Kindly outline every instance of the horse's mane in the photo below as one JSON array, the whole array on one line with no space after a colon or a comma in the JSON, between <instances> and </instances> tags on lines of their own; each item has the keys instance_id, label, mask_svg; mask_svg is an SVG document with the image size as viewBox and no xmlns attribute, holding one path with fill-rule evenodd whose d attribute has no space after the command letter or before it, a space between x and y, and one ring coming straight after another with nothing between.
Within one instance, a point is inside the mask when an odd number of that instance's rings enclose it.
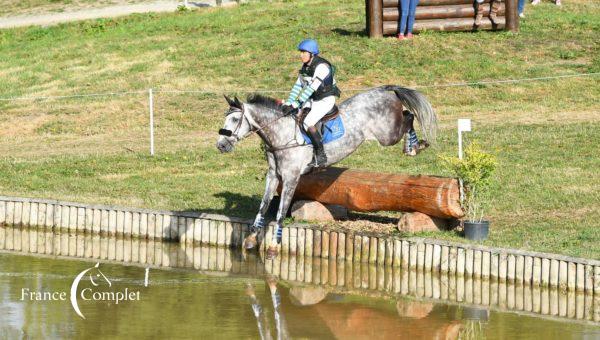
<instances>
[{"instance_id":1,"label":"horse's mane","mask_svg":"<svg viewBox=\"0 0 600 340\"><path fill-rule=\"evenodd\" d=\"M280 102L276 99L255 93L250 95L247 98L247 103L257 105L263 106L263 107L277 111L278 113L281 112L281 106Z\"/></svg>"}]
</instances>

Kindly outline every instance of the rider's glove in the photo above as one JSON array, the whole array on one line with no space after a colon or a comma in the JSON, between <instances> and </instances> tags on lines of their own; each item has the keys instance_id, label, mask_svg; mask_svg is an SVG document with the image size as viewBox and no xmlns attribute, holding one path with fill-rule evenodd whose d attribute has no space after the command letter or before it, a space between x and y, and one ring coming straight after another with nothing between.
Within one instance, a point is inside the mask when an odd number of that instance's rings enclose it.
<instances>
[{"instance_id":1,"label":"rider's glove","mask_svg":"<svg viewBox=\"0 0 600 340\"><path fill-rule=\"evenodd\" d=\"M292 105L285 104L283 105L282 106L282 111L285 115L296 114L298 110L298 109L293 107Z\"/></svg>"}]
</instances>

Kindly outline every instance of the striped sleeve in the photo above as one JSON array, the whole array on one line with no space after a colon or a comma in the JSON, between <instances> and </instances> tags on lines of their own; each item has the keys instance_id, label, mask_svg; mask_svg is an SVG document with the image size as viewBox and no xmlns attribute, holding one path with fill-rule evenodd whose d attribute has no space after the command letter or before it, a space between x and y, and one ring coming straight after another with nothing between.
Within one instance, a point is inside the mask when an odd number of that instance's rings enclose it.
<instances>
[{"instance_id":1,"label":"striped sleeve","mask_svg":"<svg viewBox=\"0 0 600 340\"><path fill-rule=\"evenodd\" d=\"M306 86L302 91L298 98L298 100L301 104L307 101L310 97L315 91L311 86Z\"/></svg>"},{"instance_id":2,"label":"striped sleeve","mask_svg":"<svg viewBox=\"0 0 600 340\"><path fill-rule=\"evenodd\" d=\"M290 105L295 102L298 98L302 89L302 82L301 84L300 78L298 78L293 87L286 102L286 104Z\"/></svg>"}]
</instances>

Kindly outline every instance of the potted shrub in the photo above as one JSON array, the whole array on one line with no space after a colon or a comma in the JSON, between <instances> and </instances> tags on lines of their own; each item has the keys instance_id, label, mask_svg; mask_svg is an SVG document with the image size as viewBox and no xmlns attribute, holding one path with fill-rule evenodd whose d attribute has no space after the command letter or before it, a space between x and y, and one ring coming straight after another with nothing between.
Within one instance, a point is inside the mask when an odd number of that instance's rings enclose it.
<instances>
[{"instance_id":1,"label":"potted shrub","mask_svg":"<svg viewBox=\"0 0 600 340\"><path fill-rule=\"evenodd\" d=\"M495 157L481 150L479 144L475 142L470 142L464 150L464 156L462 160L457 157L441 157L446 168L450 170L460 181L462 190L461 205L465 213L463 220L464 233L466 238L474 240L481 240L486 239L489 231L489 221L483 219L489 203L490 190L493 182L493 175L497 165Z\"/></svg>"}]
</instances>

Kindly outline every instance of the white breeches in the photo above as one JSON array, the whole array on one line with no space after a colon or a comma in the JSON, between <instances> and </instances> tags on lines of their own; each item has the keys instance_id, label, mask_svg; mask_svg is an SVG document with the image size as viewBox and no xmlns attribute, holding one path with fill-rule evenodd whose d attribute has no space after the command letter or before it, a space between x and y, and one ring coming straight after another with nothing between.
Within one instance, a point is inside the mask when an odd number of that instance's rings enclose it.
<instances>
[{"instance_id":1,"label":"white breeches","mask_svg":"<svg viewBox=\"0 0 600 340\"><path fill-rule=\"evenodd\" d=\"M335 104L335 96L329 96L317 101L308 100L302 107L310 107L311 110L304 120L304 125L305 129L311 126L315 125L332 109Z\"/></svg>"}]
</instances>

